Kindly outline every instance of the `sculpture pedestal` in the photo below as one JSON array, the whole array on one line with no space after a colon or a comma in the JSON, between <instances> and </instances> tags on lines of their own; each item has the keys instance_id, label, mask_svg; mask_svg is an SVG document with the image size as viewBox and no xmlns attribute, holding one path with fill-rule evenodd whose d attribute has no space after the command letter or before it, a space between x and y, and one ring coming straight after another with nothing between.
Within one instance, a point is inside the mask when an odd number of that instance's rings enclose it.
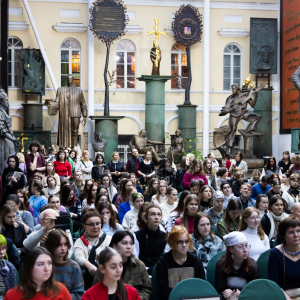
<instances>
[{"instance_id":1,"label":"sculpture pedestal","mask_svg":"<svg viewBox=\"0 0 300 300\"><path fill-rule=\"evenodd\" d=\"M258 98L256 104L254 108L254 112L262 116L261 120L259 121L258 126L256 131L263 133L263 136L257 136L253 138L253 154L258 158L263 158L263 156L268 156L272 155L272 93L273 87L263 89L258 92Z\"/></svg>"},{"instance_id":2,"label":"sculpture pedestal","mask_svg":"<svg viewBox=\"0 0 300 300\"><path fill-rule=\"evenodd\" d=\"M196 137L196 111L197 105L177 105L178 109L178 127L181 131L181 133L184 138L184 139L189 138L193 141ZM190 150L196 149L196 144L192 142ZM190 149L184 149L187 151Z\"/></svg>"},{"instance_id":3,"label":"sculpture pedestal","mask_svg":"<svg viewBox=\"0 0 300 300\"><path fill-rule=\"evenodd\" d=\"M105 150L104 154L105 162L107 162L111 161L111 156L114 151L118 151L118 122L119 120L124 118L124 116L92 116L88 117L92 120L95 120L95 132L97 132L101 131L103 135L103 137L107 142L108 144Z\"/></svg>"},{"instance_id":4,"label":"sculpture pedestal","mask_svg":"<svg viewBox=\"0 0 300 300\"><path fill-rule=\"evenodd\" d=\"M43 130L43 104L41 103L22 103L23 108L24 112L24 130L32 130L32 125L34 125L34 130L39 130L37 131Z\"/></svg>"},{"instance_id":5,"label":"sculpture pedestal","mask_svg":"<svg viewBox=\"0 0 300 300\"><path fill-rule=\"evenodd\" d=\"M144 81L146 84L146 98L145 105L146 103L145 114L145 129L147 132L147 136L149 140L156 141L163 141L165 137L165 82L175 77L175 76L146 75L145 75L140 76L142 77L136 78L140 81Z\"/></svg>"}]
</instances>

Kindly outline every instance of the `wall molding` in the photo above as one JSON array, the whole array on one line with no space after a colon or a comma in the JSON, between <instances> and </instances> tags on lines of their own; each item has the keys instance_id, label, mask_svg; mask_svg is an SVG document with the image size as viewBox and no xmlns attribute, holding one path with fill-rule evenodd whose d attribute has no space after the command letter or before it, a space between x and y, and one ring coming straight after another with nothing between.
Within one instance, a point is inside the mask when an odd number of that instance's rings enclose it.
<instances>
[{"instance_id":1,"label":"wall molding","mask_svg":"<svg viewBox=\"0 0 300 300\"><path fill-rule=\"evenodd\" d=\"M9 21L8 24L8 30L11 31L25 31L31 26L25 22L15 22Z\"/></svg>"},{"instance_id":2,"label":"wall molding","mask_svg":"<svg viewBox=\"0 0 300 300\"><path fill-rule=\"evenodd\" d=\"M169 124L173 121L173 120L178 118L178 114L175 115L169 118L165 124L165 132L169 132L168 129Z\"/></svg>"},{"instance_id":3,"label":"wall molding","mask_svg":"<svg viewBox=\"0 0 300 300\"><path fill-rule=\"evenodd\" d=\"M126 34L131 35L135 35L140 34L143 30L143 28L140 28L139 25L127 25L125 28L125 30Z\"/></svg>"},{"instance_id":4,"label":"wall molding","mask_svg":"<svg viewBox=\"0 0 300 300\"><path fill-rule=\"evenodd\" d=\"M55 30L58 32L65 32L80 33L84 33L88 28L88 27L83 25L83 23L67 23L63 22L61 23L57 23L57 24L52 26L54 30Z\"/></svg>"},{"instance_id":5,"label":"wall molding","mask_svg":"<svg viewBox=\"0 0 300 300\"><path fill-rule=\"evenodd\" d=\"M240 38L245 38L250 35L250 32L245 29L231 29L221 28L218 32L221 37L224 37L229 38L227 37L233 38L231 37Z\"/></svg>"}]
</instances>

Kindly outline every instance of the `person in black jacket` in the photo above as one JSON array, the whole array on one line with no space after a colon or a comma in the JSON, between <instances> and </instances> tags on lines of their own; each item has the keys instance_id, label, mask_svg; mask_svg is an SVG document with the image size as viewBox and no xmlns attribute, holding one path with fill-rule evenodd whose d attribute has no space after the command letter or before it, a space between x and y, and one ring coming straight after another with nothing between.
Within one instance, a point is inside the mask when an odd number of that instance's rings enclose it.
<instances>
[{"instance_id":1,"label":"person in black jacket","mask_svg":"<svg viewBox=\"0 0 300 300\"><path fill-rule=\"evenodd\" d=\"M8 159L8 167L4 169L2 177L2 185L4 190L2 198L2 205L6 204L6 199L8 195L13 194L19 189L23 189L25 186L26 182L23 171L19 168L19 160L17 156L15 155L11 155ZM21 174L14 173L17 172Z\"/></svg>"},{"instance_id":2,"label":"person in black jacket","mask_svg":"<svg viewBox=\"0 0 300 300\"><path fill-rule=\"evenodd\" d=\"M106 170L108 170L108 168L106 164L104 162L104 156L101 154L97 154L96 158L95 159L95 163L92 169L92 179L96 182L100 180L101 178L101 177Z\"/></svg>"},{"instance_id":3,"label":"person in black jacket","mask_svg":"<svg viewBox=\"0 0 300 300\"><path fill-rule=\"evenodd\" d=\"M119 162L119 153L116 151L112 153L112 160L106 164L112 176L113 183L117 185L120 177L125 170L124 165L120 160Z\"/></svg>"},{"instance_id":4,"label":"person in black jacket","mask_svg":"<svg viewBox=\"0 0 300 300\"><path fill-rule=\"evenodd\" d=\"M20 266L20 259L19 259L13 246L13 241L11 239L7 238L6 237L7 244L7 248L6 252L8 259L8 261L12 263L17 270L19 270Z\"/></svg>"},{"instance_id":5,"label":"person in black jacket","mask_svg":"<svg viewBox=\"0 0 300 300\"><path fill-rule=\"evenodd\" d=\"M181 167L177 169L176 174L176 188L178 192L179 193L183 191L184 191L184 186L183 188L182 181L184 176L187 170L186 159L186 158L184 155L181 160L180 166Z\"/></svg>"},{"instance_id":6,"label":"person in black jacket","mask_svg":"<svg viewBox=\"0 0 300 300\"><path fill-rule=\"evenodd\" d=\"M172 285L170 286L169 276L170 270L175 269L177 280L175 279L174 285L180 281L185 279L192 278L197 278L205 280L205 273L202 262L195 254L189 251L193 251L193 243L187 229L182 226L174 226L169 233L167 241L172 249L168 252L163 254L156 264L156 277L159 299L160 300L164 300L168 299L171 292L174 286ZM180 271L177 269L183 269Z\"/></svg>"},{"instance_id":7,"label":"person in black jacket","mask_svg":"<svg viewBox=\"0 0 300 300\"><path fill-rule=\"evenodd\" d=\"M165 232L161 231L159 227L162 217L162 212L159 206L152 204L147 207L145 214L146 222L146 226L140 230L135 233L138 243L134 244L139 255L139 259L144 262L145 266L149 268L147 270L149 275L152 275L152 270L154 266L162 255L166 244Z\"/></svg>"},{"instance_id":8,"label":"person in black jacket","mask_svg":"<svg viewBox=\"0 0 300 300\"><path fill-rule=\"evenodd\" d=\"M279 180L274 180L272 188L265 193L267 194L265 194L268 198L269 200L272 196L277 195L282 196L283 192L282 194L281 188L281 184Z\"/></svg>"},{"instance_id":9,"label":"person in black jacket","mask_svg":"<svg viewBox=\"0 0 300 300\"><path fill-rule=\"evenodd\" d=\"M240 194L241 185L244 181L247 182L249 181L246 179L244 174L243 171L239 171L235 173L235 176L236 180L233 184L232 187L232 191L235 197L240 197L241 192Z\"/></svg>"}]
</instances>

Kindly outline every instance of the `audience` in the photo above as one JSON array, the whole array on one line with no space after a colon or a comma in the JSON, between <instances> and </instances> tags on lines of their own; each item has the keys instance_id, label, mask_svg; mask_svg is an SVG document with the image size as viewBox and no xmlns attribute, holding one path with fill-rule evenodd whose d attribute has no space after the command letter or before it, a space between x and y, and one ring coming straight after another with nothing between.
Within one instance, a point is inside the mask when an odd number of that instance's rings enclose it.
<instances>
[{"instance_id":1,"label":"audience","mask_svg":"<svg viewBox=\"0 0 300 300\"><path fill-rule=\"evenodd\" d=\"M276 166L276 161L275 157L271 156L267 159L267 162L266 166L262 169L262 176L266 176L268 177L272 174L276 173L277 175L281 176L282 174L281 168L278 166Z\"/></svg>"},{"instance_id":2,"label":"audience","mask_svg":"<svg viewBox=\"0 0 300 300\"><path fill-rule=\"evenodd\" d=\"M231 173L237 167L241 169L244 174L247 174L248 170L248 166L246 162L243 160L243 156L242 152L236 152L235 155L235 159L232 159L231 161L231 165L229 171Z\"/></svg>"},{"instance_id":3,"label":"audience","mask_svg":"<svg viewBox=\"0 0 300 300\"><path fill-rule=\"evenodd\" d=\"M284 199L288 206L287 211L289 212L291 207L293 203L298 202L299 202L300 199L299 194L299 187L300 177L298 174L294 173L292 174L291 174L289 178L290 188L286 191L283 193L282 198Z\"/></svg>"},{"instance_id":4,"label":"audience","mask_svg":"<svg viewBox=\"0 0 300 300\"><path fill-rule=\"evenodd\" d=\"M200 193L200 211L204 212L208 210L212 207L213 207L213 190L210 186L206 185L203 185L201 189L199 195Z\"/></svg>"},{"instance_id":5,"label":"audience","mask_svg":"<svg viewBox=\"0 0 300 300\"><path fill-rule=\"evenodd\" d=\"M252 172L252 176L250 180L247 182L252 186L253 186L259 183L260 181L261 176L261 172L257 169L254 169Z\"/></svg>"},{"instance_id":6,"label":"audience","mask_svg":"<svg viewBox=\"0 0 300 300\"><path fill-rule=\"evenodd\" d=\"M144 194L144 198L145 202L151 202L153 196L157 194L156 193L159 188L159 180L156 178L151 178L149 182L148 186Z\"/></svg>"},{"instance_id":7,"label":"audience","mask_svg":"<svg viewBox=\"0 0 300 300\"><path fill-rule=\"evenodd\" d=\"M220 186L220 190L223 192L224 196L224 201L223 206L226 210L229 201L235 197L233 193L232 192L231 184L230 181L224 181L226 182L222 182Z\"/></svg>"},{"instance_id":8,"label":"audience","mask_svg":"<svg viewBox=\"0 0 300 300\"><path fill-rule=\"evenodd\" d=\"M185 174L183 178L182 184L185 189L189 189L192 181L199 181L200 187L204 186L202 185L207 185L208 183L207 179L202 169L201 161L198 159L194 159L190 164L188 171Z\"/></svg>"},{"instance_id":9,"label":"audience","mask_svg":"<svg viewBox=\"0 0 300 300\"><path fill-rule=\"evenodd\" d=\"M83 177L84 180L88 180L88 179L92 178L91 172L92 172L93 163L89 160L89 151L85 150L82 153L81 159L77 162L75 169L75 171L80 170L82 171Z\"/></svg>"},{"instance_id":10,"label":"audience","mask_svg":"<svg viewBox=\"0 0 300 300\"><path fill-rule=\"evenodd\" d=\"M151 202L158 205L165 203L167 200L167 195L168 185L166 181L162 180L159 181L159 186L156 192L156 194L152 196Z\"/></svg>"},{"instance_id":11,"label":"audience","mask_svg":"<svg viewBox=\"0 0 300 300\"><path fill-rule=\"evenodd\" d=\"M213 189L215 191L217 190L216 179L216 169L215 165L210 158L206 158L208 159L204 159L203 164L203 171L206 176L208 182L207 185Z\"/></svg>"},{"instance_id":12,"label":"audience","mask_svg":"<svg viewBox=\"0 0 300 300\"><path fill-rule=\"evenodd\" d=\"M257 194L256 206L255 206L258 211L260 215L260 219L268 212L269 202L269 201L268 197L264 194L259 194L258 196Z\"/></svg>"},{"instance_id":13,"label":"audience","mask_svg":"<svg viewBox=\"0 0 300 300\"><path fill-rule=\"evenodd\" d=\"M92 183L89 187L88 192L88 194L87 198L83 200L82 205L82 209L87 208L95 208L95 202L97 194L98 184L96 183Z\"/></svg>"},{"instance_id":14,"label":"audience","mask_svg":"<svg viewBox=\"0 0 300 300\"><path fill-rule=\"evenodd\" d=\"M133 208L126 213L123 219L122 224L123 228L130 231L131 229L136 223L138 217L138 213L140 208L143 204L144 202L144 198L142 194L138 193L134 193L132 196Z\"/></svg>"},{"instance_id":15,"label":"audience","mask_svg":"<svg viewBox=\"0 0 300 300\"><path fill-rule=\"evenodd\" d=\"M132 200L133 195L137 193L137 191L133 186L126 188L126 192L127 198L126 196L127 201L119 205L119 217L121 224L123 221L124 217L126 213L130 211L134 208L133 199Z\"/></svg>"},{"instance_id":16,"label":"audience","mask_svg":"<svg viewBox=\"0 0 300 300\"><path fill-rule=\"evenodd\" d=\"M55 171L58 175L60 177L67 177L71 178L72 176L72 168L70 162L67 160L68 158L64 150L60 150L57 154L56 159L53 163L54 165Z\"/></svg>"},{"instance_id":17,"label":"audience","mask_svg":"<svg viewBox=\"0 0 300 300\"><path fill-rule=\"evenodd\" d=\"M283 192L282 194L281 187L281 182L278 180L274 180L272 186L273 187L266 192L266 196L270 199L272 196L277 195L282 196Z\"/></svg>"},{"instance_id":18,"label":"audience","mask_svg":"<svg viewBox=\"0 0 300 300\"><path fill-rule=\"evenodd\" d=\"M252 186L248 183L243 183L241 186L239 199L242 205L242 210L246 209L248 207L255 207L256 205L256 201L250 197L252 190Z\"/></svg>"},{"instance_id":19,"label":"audience","mask_svg":"<svg viewBox=\"0 0 300 300\"><path fill-rule=\"evenodd\" d=\"M162 211L162 224L164 224L165 225L170 214L177 206L178 205L177 198L178 193L176 189L171 187L172 188L168 188L166 193L167 201L159 205Z\"/></svg>"},{"instance_id":20,"label":"audience","mask_svg":"<svg viewBox=\"0 0 300 300\"><path fill-rule=\"evenodd\" d=\"M259 183L253 186L252 188L252 192L250 198L256 200L257 196L257 195L262 194L266 194L266 193L271 187L268 183L267 177L266 176L262 176Z\"/></svg>"}]
</instances>

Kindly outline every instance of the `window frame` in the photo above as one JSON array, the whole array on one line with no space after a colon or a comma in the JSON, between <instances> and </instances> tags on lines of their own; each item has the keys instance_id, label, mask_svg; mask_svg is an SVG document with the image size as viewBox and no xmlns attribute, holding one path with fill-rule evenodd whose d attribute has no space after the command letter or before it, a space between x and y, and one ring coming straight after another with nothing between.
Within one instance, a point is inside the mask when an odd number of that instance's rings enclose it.
<instances>
[{"instance_id":1,"label":"window frame","mask_svg":"<svg viewBox=\"0 0 300 300\"><path fill-rule=\"evenodd\" d=\"M177 44L181 45L178 43L174 43L171 48L171 73L172 71L172 65L173 67L172 60L172 54L178 54L178 68L179 72L177 73L180 73L176 75L181 76L182 76L182 54L186 54L186 51L178 50L179 51L172 50L173 46L174 48L176 44ZM172 88L172 82L171 85L171 90L175 90L179 88ZM180 90L185 90L185 88L181 88L183 87L181 85ZM188 78L188 76L186 77L182 77L184 78Z\"/></svg>"},{"instance_id":2,"label":"window frame","mask_svg":"<svg viewBox=\"0 0 300 300\"><path fill-rule=\"evenodd\" d=\"M79 73L80 83L79 87L81 87L81 78L82 80L81 73L81 46L80 42L76 39L72 37L68 37L63 40L60 46L60 82L62 87L62 76L63 74L61 72L62 61L61 58L61 52L64 51L69 51L69 73L65 75L72 74L72 51L79 51L79 57L80 71ZM73 40L77 42L78 43L80 47L78 48L70 48L72 47L66 48L62 48L63 43L68 40ZM70 60L71 58L71 62Z\"/></svg>"},{"instance_id":3,"label":"window frame","mask_svg":"<svg viewBox=\"0 0 300 300\"><path fill-rule=\"evenodd\" d=\"M124 87L122 88L118 88L117 85L117 81L116 82L116 89L119 90L135 90L136 88L136 83L137 65L137 56L136 47L134 43L130 40L126 39L122 39L124 40L120 40L116 46L115 54L117 57L117 52L123 52L124 54L124 64L123 62L124 68ZM128 67L127 58L127 52L134 52L135 56L135 62L134 64L135 68L135 72L134 76L128 76L130 77L134 77L134 88L132 88L128 87L127 74L127 65ZM117 50L117 46L123 42L129 42L134 48L134 50L126 50L128 49ZM117 71L116 72L115 75L115 79L116 81L118 76ZM116 62L116 69L117 70L117 60ZM122 76L123 75L119 75L121 78Z\"/></svg>"},{"instance_id":4,"label":"window frame","mask_svg":"<svg viewBox=\"0 0 300 300\"><path fill-rule=\"evenodd\" d=\"M233 42L226 44L226 45L223 50L223 91L229 91L232 89L224 89L224 67L225 69L224 62L224 56L230 56L230 86L235 83L238 83L240 87L241 87L243 79L242 80L243 72L243 56L242 47L238 44L234 42ZM234 82L234 56L240 56L240 82ZM228 46L232 46L230 45L235 46L241 51L239 52L240 53L231 51L232 52L225 52L225 50Z\"/></svg>"},{"instance_id":5,"label":"window frame","mask_svg":"<svg viewBox=\"0 0 300 300\"><path fill-rule=\"evenodd\" d=\"M15 49L23 49L23 48L23 43L21 39L15 36L9 36L7 40L7 44L10 38L11 39L17 39L22 45L22 46L8 46L8 50L11 50L11 62L8 61L8 64L11 63L11 73L7 73L9 74L11 75L11 85L7 86L10 88L21 88L21 82L19 87L17 84L16 86L15 81Z\"/></svg>"}]
</instances>

